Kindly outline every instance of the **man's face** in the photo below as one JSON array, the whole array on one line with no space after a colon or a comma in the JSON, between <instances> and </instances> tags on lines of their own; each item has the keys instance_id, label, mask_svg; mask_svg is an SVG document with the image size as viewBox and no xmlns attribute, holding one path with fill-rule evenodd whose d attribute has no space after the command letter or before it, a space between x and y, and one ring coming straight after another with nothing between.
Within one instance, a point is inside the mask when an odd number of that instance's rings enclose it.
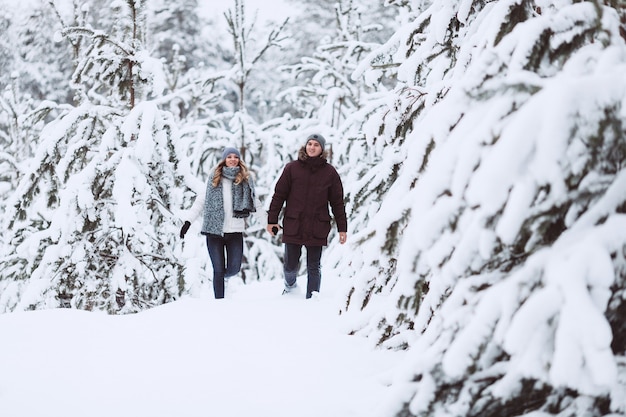
<instances>
[{"instance_id":1,"label":"man's face","mask_svg":"<svg viewBox=\"0 0 626 417\"><path fill-rule=\"evenodd\" d=\"M316 157L321 155L322 153L322 149L320 143L315 140L312 139L307 142L306 147L306 152L309 157Z\"/></svg>"}]
</instances>

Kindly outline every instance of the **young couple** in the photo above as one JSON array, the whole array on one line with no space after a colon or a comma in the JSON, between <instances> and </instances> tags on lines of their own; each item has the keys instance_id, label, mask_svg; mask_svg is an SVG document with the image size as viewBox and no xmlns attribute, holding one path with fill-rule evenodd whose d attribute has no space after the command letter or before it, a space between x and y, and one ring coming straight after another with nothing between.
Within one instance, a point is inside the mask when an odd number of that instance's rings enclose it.
<instances>
[{"instance_id":1,"label":"young couple","mask_svg":"<svg viewBox=\"0 0 626 417\"><path fill-rule=\"evenodd\" d=\"M307 281L306 298L311 298L313 293L320 291L322 247L327 245L327 238L331 229L330 205L339 233L339 242L345 244L347 237L347 225L342 182L336 170L328 163L324 136L312 133L298 152L298 160L287 163L276 184L267 215L267 230L273 237L281 228L284 247L284 294L293 291L296 287L302 247L306 247L307 265ZM243 252L243 232L245 228L245 220L251 213L256 211L255 202L254 184L249 171L236 148L226 148L220 161L209 177L204 198L198 197L189 212L180 233L182 239L187 232L191 223L203 213L203 225L200 233L206 236L207 247L213 267L213 286L216 299L224 298L224 280L239 273ZM285 206L282 229L278 224L279 214Z\"/></svg>"}]
</instances>

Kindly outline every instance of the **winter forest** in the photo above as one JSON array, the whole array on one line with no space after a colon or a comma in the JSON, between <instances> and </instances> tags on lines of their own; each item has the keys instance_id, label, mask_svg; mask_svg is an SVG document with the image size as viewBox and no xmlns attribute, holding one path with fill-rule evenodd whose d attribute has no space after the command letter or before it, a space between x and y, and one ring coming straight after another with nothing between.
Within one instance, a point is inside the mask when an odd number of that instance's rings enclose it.
<instances>
[{"instance_id":1,"label":"winter forest","mask_svg":"<svg viewBox=\"0 0 626 417\"><path fill-rule=\"evenodd\" d=\"M261 22L242 0L236 0L215 17L198 14L199 0L32 0L27 8L5 0L0 21L0 206L3 227L0 236L0 314L30 310L67 308L121 315L136 313L206 291L212 275L199 227L180 240L181 213L190 207L225 146L237 146L254 175L260 202L268 205L276 178L310 133L323 133L344 186L349 228L348 243L340 246L332 236L322 262L351 284L336 311L353 325L349 333L374 340L378 349L407 350L404 382L396 382L395 416L626 416L626 3L622 0L291 0L295 11L284 20ZM246 282L282 279L282 248L255 217L247 227L242 275Z\"/></svg>"}]
</instances>

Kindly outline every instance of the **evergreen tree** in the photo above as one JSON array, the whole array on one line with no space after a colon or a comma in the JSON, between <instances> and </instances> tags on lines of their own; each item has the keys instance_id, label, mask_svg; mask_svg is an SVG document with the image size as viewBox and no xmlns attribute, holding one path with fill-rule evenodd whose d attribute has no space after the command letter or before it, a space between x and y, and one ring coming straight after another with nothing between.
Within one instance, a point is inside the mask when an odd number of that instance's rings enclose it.
<instances>
[{"instance_id":1,"label":"evergreen tree","mask_svg":"<svg viewBox=\"0 0 626 417\"><path fill-rule=\"evenodd\" d=\"M57 21L48 4L35 3L30 7L13 4L5 6L7 11L2 17L0 25L2 35L0 43L0 88L5 89L16 83L19 87L20 96L18 101L25 102L32 99L34 108L43 100L60 103L72 102L72 97L70 93L68 76L73 69L71 55L65 45L55 42L54 37Z\"/></svg>"},{"instance_id":2,"label":"evergreen tree","mask_svg":"<svg viewBox=\"0 0 626 417\"><path fill-rule=\"evenodd\" d=\"M214 20L206 18L200 13L197 0L186 0L182 2L153 1L149 5L149 24L147 40L148 50L154 50L154 55L162 60L165 74L166 91L169 96L170 111L180 119L193 124L209 108L219 108L220 104L215 91L217 84L226 74L215 75L230 66L233 60L232 51L223 46L227 41L226 34L218 30L218 23ZM220 91L222 97L228 96ZM220 90L225 86L219 84Z\"/></svg>"},{"instance_id":3,"label":"evergreen tree","mask_svg":"<svg viewBox=\"0 0 626 417\"><path fill-rule=\"evenodd\" d=\"M24 98L19 83L19 76L15 75L11 84L5 90L3 97L0 97L0 145L3 150L0 154L0 211L5 212L4 203L8 197L14 192L18 182L23 176L27 167L27 163L34 155L39 133L47 118L58 110L59 106L52 102L42 101L35 109L36 102L28 97Z\"/></svg>"},{"instance_id":4,"label":"evergreen tree","mask_svg":"<svg viewBox=\"0 0 626 417\"><path fill-rule=\"evenodd\" d=\"M5 212L5 201L15 191L18 182L27 170L29 159L33 157L37 148L37 140L45 123L56 117L71 97L68 93L68 75L71 71L71 65L66 64L71 61L66 49L52 40L55 20L50 16L48 6L36 3L29 8L14 4L6 7L6 11L0 19L0 89L3 93L0 97L0 194L0 212Z\"/></svg>"},{"instance_id":5,"label":"evergreen tree","mask_svg":"<svg viewBox=\"0 0 626 417\"><path fill-rule=\"evenodd\" d=\"M156 49L154 54L175 66L180 71L176 74L180 76L185 72L197 67L216 58L215 51L208 50L205 45L214 46L202 39L201 32L203 26L211 22L204 22L198 11L198 0L189 0L173 3L162 0L151 2L149 16L149 43ZM171 85L172 89L176 88L175 84Z\"/></svg>"},{"instance_id":6,"label":"evergreen tree","mask_svg":"<svg viewBox=\"0 0 626 417\"><path fill-rule=\"evenodd\" d=\"M250 89L249 81L250 75L256 64L271 47L279 47L282 40L281 34L286 22L270 32L266 41L260 44L254 41L254 32L256 20L249 21L243 0L235 0L233 8L228 10L225 15L228 25L229 33L233 41L235 62L229 78L237 88L237 94L238 100L235 113L231 122L231 127L239 138L239 147L245 160L248 140L246 136L247 125L255 122L248 114L248 93Z\"/></svg>"},{"instance_id":7,"label":"evergreen tree","mask_svg":"<svg viewBox=\"0 0 626 417\"><path fill-rule=\"evenodd\" d=\"M410 367L398 374L390 407L397 416L452 416L553 415L596 416L626 412L618 381L624 381L624 293L626 264L624 231L626 227L626 121L624 114L626 45L623 6L613 1L517 1L488 2L451 0L424 4L414 21L407 23L367 59L372 77L379 76L382 67L396 66L399 81L393 101L368 125L366 142L379 145L382 167L349 187L358 220L352 248L334 248L332 262L354 280L343 313L354 321L354 330L375 338L382 347L410 349Z\"/></svg>"},{"instance_id":8,"label":"evergreen tree","mask_svg":"<svg viewBox=\"0 0 626 417\"><path fill-rule=\"evenodd\" d=\"M307 5L306 13L296 20L298 26L305 27L311 24L311 14L320 17L316 21L318 28L312 32L317 35L312 39L318 39L312 56L303 56L299 63L284 67L292 76L295 85L279 94L279 98L291 103L301 117L318 119L320 125L338 129L354 112L358 111L367 100L368 89L372 84L367 85L361 77L353 77L355 69L361 60L384 39L386 25L391 26L394 19L383 12L384 8L376 2L361 0L343 0L338 2ZM306 46L311 39L307 32L306 39L301 40Z\"/></svg>"},{"instance_id":9,"label":"evergreen tree","mask_svg":"<svg viewBox=\"0 0 626 417\"><path fill-rule=\"evenodd\" d=\"M178 133L172 114L159 110L154 101L148 101L149 96L158 94L162 71L142 47L144 3L131 0L119 6L119 32L109 34L86 27L64 27L62 33L76 45L83 35L73 78L82 104L66 111L43 129L36 156L28 163L30 167L7 206L4 229L13 232L2 249L0 292L0 308L5 311L49 307L70 307L128 313L176 299L185 289L182 266L178 262L180 248L174 244L177 228L170 210L183 204L183 179L187 174L179 155L183 155L177 144Z\"/></svg>"}]
</instances>

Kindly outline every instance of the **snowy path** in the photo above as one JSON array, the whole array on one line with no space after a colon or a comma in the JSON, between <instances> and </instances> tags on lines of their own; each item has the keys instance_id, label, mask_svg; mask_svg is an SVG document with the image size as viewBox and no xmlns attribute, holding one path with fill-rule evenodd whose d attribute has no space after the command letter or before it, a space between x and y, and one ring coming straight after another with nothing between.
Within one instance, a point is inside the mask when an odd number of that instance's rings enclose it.
<instances>
[{"instance_id":1,"label":"snowy path","mask_svg":"<svg viewBox=\"0 0 626 417\"><path fill-rule=\"evenodd\" d=\"M402 360L403 353L374 350L364 338L346 335L341 329L332 293L313 300L280 296L281 282L268 282L242 286L225 301L187 299L132 316L110 316L73 310L54 310L0 315L0 417L192 417L268 416L275 417L373 417L387 389L391 369Z\"/></svg>"}]
</instances>

